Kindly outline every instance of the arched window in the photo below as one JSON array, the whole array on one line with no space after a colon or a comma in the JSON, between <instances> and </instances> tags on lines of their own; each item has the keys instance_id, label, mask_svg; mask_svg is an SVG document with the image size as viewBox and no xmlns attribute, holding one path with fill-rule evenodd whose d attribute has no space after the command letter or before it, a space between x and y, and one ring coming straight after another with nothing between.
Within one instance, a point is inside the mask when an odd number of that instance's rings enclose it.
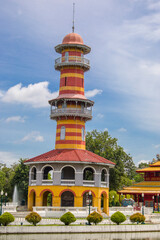
<instances>
[{"instance_id":1,"label":"arched window","mask_svg":"<svg viewBox=\"0 0 160 240\"><path fill-rule=\"evenodd\" d=\"M52 180L53 178L53 171L52 167L48 166L46 166L43 170L43 179L46 180Z\"/></svg>"},{"instance_id":2,"label":"arched window","mask_svg":"<svg viewBox=\"0 0 160 240\"><path fill-rule=\"evenodd\" d=\"M83 176L83 180L93 181L94 179L94 170L92 168L88 167L84 169Z\"/></svg>"},{"instance_id":3,"label":"arched window","mask_svg":"<svg viewBox=\"0 0 160 240\"><path fill-rule=\"evenodd\" d=\"M61 127L60 140L65 140L65 126L63 126Z\"/></svg>"},{"instance_id":4,"label":"arched window","mask_svg":"<svg viewBox=\"0 0 160 240\"><path fill-rule=\"evenodd\" d=\"M33 167L31 171L31 180L36 180L36 174L37 170L36 172L36 167Z\"/></svg>"},{"instance_id":5,"label":"arched window","mask_svg":"<svg viewBox=\"0 0 160 240\"><path fill-rule=\"evenodd\" d=\"M68 52L65 52L65 62L68 62L68 58L69 54Z\"/></svg>"},{"instance_id":6,"label":"arched window","mask_svg":"<svg viewBox=\"0 0 160 240\"><path fill-rule=\"evenodd\" d=\"M61 179L75 179L75 172L74 168L70 167L71 166L67 166L63 168L61 174Z\"/></svg>"},{"instance_id":7,"label":"arched window","mask_svg":"<svg viewBox=\"0 0 160 240\"><path fill-rule=\"evenodd\" d=\"M83 126L82 129L82 141L85 141L85 131Z\"/></svg>"},{"instance_id":8,"label":"arched window","mask_svg":"<svg viewBox=\"0 0 160 240\"><path fill-rule=\"evenodd\" d=\"M104 168L101 173L101 180L102 182L106 182L107 180L107 172Z\"/></svg>"}]
</instances>

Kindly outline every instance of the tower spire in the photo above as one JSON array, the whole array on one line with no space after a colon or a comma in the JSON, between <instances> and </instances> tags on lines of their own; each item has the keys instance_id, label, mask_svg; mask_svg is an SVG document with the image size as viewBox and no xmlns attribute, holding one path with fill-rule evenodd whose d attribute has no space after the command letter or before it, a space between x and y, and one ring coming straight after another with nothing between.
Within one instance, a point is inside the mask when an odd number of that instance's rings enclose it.
<instances>
[{"instance_id":1,"label":"tower spire","mask_svg":"<svg viewBox=\"0 0 160 240\"><path fill-rule=\"evenodd\" d=\"M74 21L75 9L75 3L73 3L73 20L72 31L74 34Z\"/></svg>"}]
</instances>

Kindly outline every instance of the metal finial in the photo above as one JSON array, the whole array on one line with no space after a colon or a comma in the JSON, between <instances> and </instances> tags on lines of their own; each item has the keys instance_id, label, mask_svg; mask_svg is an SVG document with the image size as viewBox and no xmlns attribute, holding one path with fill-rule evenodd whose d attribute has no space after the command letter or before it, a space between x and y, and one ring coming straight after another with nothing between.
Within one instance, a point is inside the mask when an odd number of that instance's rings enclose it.
<instances>
[{"instance_id":1,"label":"metal finial","mask_svg":"<svg viewBox=\"0 0 160 240\"><path fill-rule=\"evenodd\" d=\"M73 22L72 31L74 34L74 21L75 9L75 3L73 3Z\"/></svg>"}]
</instances>

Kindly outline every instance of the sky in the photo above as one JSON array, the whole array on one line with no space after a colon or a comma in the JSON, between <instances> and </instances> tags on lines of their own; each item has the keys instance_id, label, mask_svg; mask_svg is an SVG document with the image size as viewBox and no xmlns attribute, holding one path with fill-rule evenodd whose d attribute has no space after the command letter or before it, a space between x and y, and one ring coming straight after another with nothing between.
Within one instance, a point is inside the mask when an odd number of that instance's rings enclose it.
<instances>
[{"instance_id":1,"label":"sky","mask_svg":"<svg viewBox=\"0 0 160 240\"><path fill-rule=\"evenodd\" d=\"M75 0L75 32L81 35L85 44L91 47L91 53L85 56L90 60L91 68L85 75L85 88L86 96L95 102L92 121L86 122L86 130L91 132L94 128L100 131L108 130L111 136L118 139L118 144L123 147L126 152L132 156L136 165L142 161L151 161L160 151L160 50L160 0ZM56 122L49 119L50 111L49 100L57 96L59 87L60 73L54 69L54 60L61 56L55 52L54 47L62 42L63 38L72 31L72 11L73 1L69 0L0 0L0 108L0 163L10 165L22 158L30 158L54 149L55 145Z\"/></svg>"}]
</instances>

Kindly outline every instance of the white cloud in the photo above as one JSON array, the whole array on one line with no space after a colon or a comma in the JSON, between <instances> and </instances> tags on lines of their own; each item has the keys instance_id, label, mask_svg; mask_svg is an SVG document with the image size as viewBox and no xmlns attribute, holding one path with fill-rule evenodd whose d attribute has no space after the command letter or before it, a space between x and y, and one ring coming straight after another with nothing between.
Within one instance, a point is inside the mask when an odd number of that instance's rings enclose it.
<instances>
[{"instance_id":1,"label":"white cloud","mask_svg":"<svg viewBox=\"0 0 160 240\"><path fill-rule=\"evenodd\" d=\"M20 116L11 116L13 117L9 117L5 120L7 123L12 122L20 122L24 123L25 122L25 118Z\"/></svg>"},{"instance_id":2,"label":"white cloud","mask_svg":"<svg viewBox=\"0 0 160 240\"><path fill-rule=\"evenodd\" d=\"M123 128L118 129L118 132L126 132L128 130L126 129L122 127Z\"/></svg>"},{"instance_id":3,"label":"white cloud","mask_svg":"<svg viewBox=\"0 0 160 240\"><path fill-rule=\"evenodd\" d=\"M147 163L147 164L151 161L149 160L141 160L136 164L137 168L139 164L142 163Z\"/></svg>"},{"instance_id":4,"label":"white cloud","mask_svg":"<svg viewBox=\"0 0 160 240\"><path fill-rule=\"evenodd\" d=\"M158 145L154 145L154 148L158 149L159 147L160 149L160 144L156 144Z\"/></svg>"},{"instance_id":5,"label":"white cloud","mask_svg":"<svg viewBox=\"0 0 160 240\"><path fill-rule=\"evenodd\" d=\"M88 98L96 96L97 94L101 94L103 91L99 89L93 89L95 90L90 90L85 92L85 96Z\"/></svg>"},{"instance_id":6,"label":"white cloud","mask_svg":"<svg viewBox=\"0 0 160 240\"><path fill-rule=\"evenodd\" d=\"M21 158L19 156L15 154L10 152L0 151L0 163L6 164L8 166L16 162L19 162L17 161Z\"/></svg>"},{"instance_id":7,"label":"white cloud","mask_svg":"<svg viewBox=\"0 0 160 240\"><path fill-rule=\"evenodd\" d=\"M48 100L49 100L58 96L58 92L55 92L51 93L48 88L48 82L41 82L34 84L30 84L26 87L22 87L22 84L20 83L8 89L9 90L5 92L1 92L0 99L1 97L1 101L8 103L28 104L35 108L45 107L48 106Z\"/></svg>"},{"instance_id":8,"label":"white cloud","mask_svg":"<svg viewBox=\"0 0 160 240\"><path fill-rule=\"evenodd\" d=\"M32 131L32 132L28 134L24 137L23 138L22 140L23 142L26 141L41 142L45 141L44 140L43 136L41 136L39 132L35 131Z\"/></svg>"},{"instance_id":9,"label":"white cloud","mask_svg":"<svg viewBox=\"0 0 160 240\"><path fill-rule=\"evenodd\" d=\"M105 116L103 114L99 113L97 114L97 118L101 119Z\"/></svg>"}]
</instances>

